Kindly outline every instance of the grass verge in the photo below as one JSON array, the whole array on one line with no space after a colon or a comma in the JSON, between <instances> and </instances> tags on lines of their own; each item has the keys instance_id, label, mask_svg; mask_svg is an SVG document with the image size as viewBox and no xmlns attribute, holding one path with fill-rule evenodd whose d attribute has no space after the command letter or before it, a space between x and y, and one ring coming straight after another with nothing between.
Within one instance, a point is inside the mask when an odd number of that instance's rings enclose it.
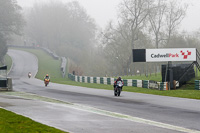
<instances>
[{"instance_id":1,"label":"grass verge","mask_svg":"<svg viewBox=\"0 0 200 133\"><path fill-rule=\"evenodd\" d=\"M99 84L87 83L83 83L71 81L70 79L66 78L62 78L62 76L60 70L60 62L55 60L48 55L42 51L37 49L21 49L30 52L34 54L38 57L39 65L39 70L37 75L36 78L43 79L43 78L46 72L52 75L51 80L53 76L53 78L52 82L63 84L78 86L86 87L90 88L103 89L112 90L114 86L110 85ZM123 91L134 92L141 93L158 95L176 97L187 98L196 99L200 99L200 91L198 90L194 90L194 78L193 80L189 82L190 83L186 85L181 88L176 90L166 91L162 91L149 89L134 87L129 87L125 86L123 87ZM150 80L160 81L161 77L159 73L158 75L153 74L152 75L148 77L144 76L129 76L123 77L121 78L128 79L137 79Z\"/></svg>"},{"instance_id":2,"label":"grass verge","mask_svg":"<svg viewBox=\"0 0 200 133\"><path fill-rule=\"evenodd\" d=\"M52 127L47 126L34 121L30 119L6 110L0 108L0 132L3 133L65 133L65 132Z\"/></svg>"},{"instance_id":3,"label":"grass verge","mask_svg":"<svg viewBox=\"0 0 200 133\"><path fill-rule=\"evenodd\" d=\"M147 76L143 75L145 74L140 75L130 76L122 76L123 79L132 79L145 80L150 80L157 81L161 82L162 80L162 78L160 73L155 73L157 74L151 74L150 76L150 74Z\"/></svg>"}]
</instances>

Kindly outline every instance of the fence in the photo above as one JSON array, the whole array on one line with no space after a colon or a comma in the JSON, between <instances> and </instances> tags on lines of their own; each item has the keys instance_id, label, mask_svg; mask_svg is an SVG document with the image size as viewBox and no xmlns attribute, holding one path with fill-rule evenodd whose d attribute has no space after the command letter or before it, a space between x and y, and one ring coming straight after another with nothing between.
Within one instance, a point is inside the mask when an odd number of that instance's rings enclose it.
<instances>
[{"instance_id":1,"label":"fence","mask_svg":"<svg viewBox=\"0 0 200 133\"><path fill-rule=\"evenodd\" d=\"M146 80L138 80L128 79L124 79L123 82L124 82L124 86L130 86L144 88L153 89L164 90L168 90L168 83L166 82L157 82L153 81L154 84L152 84L152 81ZM93 83L100 84L113 85L115 80L116 80L115 78L105 77L95 77L81 76L77 76L72 74L68 74L68 79L69 77L72 81L86 83Z\"/></svg>"},{"instance_id":2,"label":"fence","mask_svg":"<svg viewBox=\"0 0 200 133\"><path fill-rule=\"evenodd\" d=\"M200 80L195 80L195 88L196 90L200 90Z\"/></svg>"}]
</instances>

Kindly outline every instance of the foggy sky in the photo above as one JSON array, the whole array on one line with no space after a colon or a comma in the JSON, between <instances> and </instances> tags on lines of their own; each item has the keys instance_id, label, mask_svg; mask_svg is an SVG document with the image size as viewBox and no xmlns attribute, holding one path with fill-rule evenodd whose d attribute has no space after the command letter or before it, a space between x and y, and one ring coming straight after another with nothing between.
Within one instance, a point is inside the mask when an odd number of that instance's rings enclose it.
<instances>
[{"instance_id":1,"label":"foggy sky","mask_svg":"<svg viewBox=\"0 0 200 133\"><path fill-rule=\"evenodd\" d=\"M109 21L110 20L116 21L117 17L117 6L120 2L122 0L77 0L86 10L89 15L93 18L94 18L96 22L100 27L104 28ZM178 0L180 1L190 3L187 11L187 15L182 22L181 29L181 30L185 30L190 32L195 30L200 29L200 0ZM23 7L31 7L35 1L37 3L47 2L51 0L17 0L19 5ZM72 0L59 0L65 2L70 2L74 0Z\"/></svg>"}]
</instances>

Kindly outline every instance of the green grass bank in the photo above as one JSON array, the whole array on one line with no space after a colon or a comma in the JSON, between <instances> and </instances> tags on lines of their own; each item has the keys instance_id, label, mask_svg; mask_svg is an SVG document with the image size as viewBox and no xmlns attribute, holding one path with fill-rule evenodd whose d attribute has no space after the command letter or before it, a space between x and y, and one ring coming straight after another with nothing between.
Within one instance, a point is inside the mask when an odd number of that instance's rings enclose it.
<instances>
[{"instance_id":1,"label":"green grass bank","mask_svg":"<svg viewBox=\"0 0 200 133\"><path fill-rule=\"evenodd\" d=\"M65 133L65 132L52 127L47 126L34 121L30 119L14 113L1 108L0 109L0 132L3 133Z\"/></svg>"}]
</instances>

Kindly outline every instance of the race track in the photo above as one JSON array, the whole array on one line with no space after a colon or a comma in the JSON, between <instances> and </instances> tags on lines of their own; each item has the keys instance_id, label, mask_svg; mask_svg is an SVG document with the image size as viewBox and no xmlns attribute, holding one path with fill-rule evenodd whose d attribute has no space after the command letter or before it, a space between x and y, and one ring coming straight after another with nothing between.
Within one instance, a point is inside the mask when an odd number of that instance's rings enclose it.
<instances>
[{"instance_id":1,"label":"race track","mask_svg":"<svg viewBox=\"0 0 200 133\"><path fill-rule=\"evenodd\" d=\"M63 85L51 83L48 87L44 87L43 81L34 78L28 79L27 75L29 71L34 75L37 73L38 65L37 58L31 54L23 51L15 50L9 50L8 54L13 58L13 68L9 75L13 80L14 91L17 92L10 95L0 95L0 100L12 106L4 106L4 108L31 118L32 119L45 124L67 131L77 133L146 133L168 133L191 132L200 133L200 100L196 100L161 96L142 94L136 93L122 92L120 97L113 97L113 91L108 90L94 89L67 85ZM23 95L20 95L19 92L23 92Z\"/></svg>"}]
</instances>

